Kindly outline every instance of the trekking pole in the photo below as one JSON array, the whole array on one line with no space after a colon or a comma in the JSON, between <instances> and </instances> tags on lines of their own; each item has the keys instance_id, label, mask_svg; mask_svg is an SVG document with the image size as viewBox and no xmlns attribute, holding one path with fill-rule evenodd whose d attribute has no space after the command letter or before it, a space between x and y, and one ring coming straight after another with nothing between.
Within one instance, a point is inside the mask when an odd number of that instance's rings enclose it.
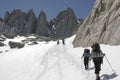
<instances>
[{"instance_id":1,"label":"trekking pole","mask_svg":"<svg viewBox=\"0 0 120 80\"><path fill-rule=\"evenodd\" d=\"M81 69L83 69L82 64L82 57L81 60Z\"/></svg>"},{"instance_id":2,"label":"trekking pole","mask_svg":"<svg viewBox=\"0 0 120 80\"><path fill-rule=\"evenodd\" d=\"M91 61L89 59L89 69L91 65Z\"/></svg>"},{"instance_id":3,"label":"trekking pole","mask_svg":"<svg viewBox=\"0 0 120 80\"><path fill-rule=\"evenodd\" d=\"M106 59L109 64L109 65L113 72L115 72L110 63L107 57L105 56Z\"/></svg>"},{"instance_id":4,"label":"trekking pole","mask_svg":"<svg viewBox=\"0 0 120 80\"><path fill-rule=\"evenodd\" d=\"M87 77L89 77L89 74L91 62L89 60L88 66L87 73L88 71Z\"/></svg>"}]
</instances>

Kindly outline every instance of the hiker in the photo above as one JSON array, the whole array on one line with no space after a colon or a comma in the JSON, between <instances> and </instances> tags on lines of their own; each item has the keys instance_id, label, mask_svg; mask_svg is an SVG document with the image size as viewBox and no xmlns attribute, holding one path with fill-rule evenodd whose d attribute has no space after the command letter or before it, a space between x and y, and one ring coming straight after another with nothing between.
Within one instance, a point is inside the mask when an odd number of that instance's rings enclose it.
<instances>
[{"instance_id":1,"label":"hiker","mask_svg":"<svg viewBox=\"0 0 120 80\"><path fill-rule=\"evenodd\" d=\"M57 45L59 45L60 41L59 43L59 39L57 42Z\"/></svg>"},{"instance_id":2,"label":"hiker","mask_svg":"<svg viewBox=\"0 0 120 80\"><path fill-rule=\"evenodd\" d=\"M96 80L100 80L99 74L101 69L101 65L103 61L103 57L106 55L101 51L100 45L97 43L95 43L91 46L92 50L90 57L90 60L93 59L94 66L95 68Z\"/></svg>"},{"instance_id":3,"label":"hiker","mask_svg":"<svg viewBox=\"0 0 120 80\"><path fill-rule=\"evenodd\" d=\"M65 44L65 39L63 37L62 42L64 46Z\"/></svg>"},{"instance_id":4,"label":"hiker","mask_svg":"<svg viewBox=\"0 0 120 80\"><path fill-rule=\"evenodd\" d=\"M62 42L64 46L65 44L65 39L63 37ZM59 39L58 41L57 39L57 45L61 44L60 43Z\"/></svg>"},{"instance_id":5,"label":"hiker","mask_svg":"<svg viewBox=\"0 0 120 80\"><path fill-rule=\"evenodd\" d=\"M89 64L90 50L88 49L84 49L84 52L81 58L81 60L83 56L84 58L84 62L85 70L86 70L90 67L88 66Z\"/></svg>"}]
</instances>

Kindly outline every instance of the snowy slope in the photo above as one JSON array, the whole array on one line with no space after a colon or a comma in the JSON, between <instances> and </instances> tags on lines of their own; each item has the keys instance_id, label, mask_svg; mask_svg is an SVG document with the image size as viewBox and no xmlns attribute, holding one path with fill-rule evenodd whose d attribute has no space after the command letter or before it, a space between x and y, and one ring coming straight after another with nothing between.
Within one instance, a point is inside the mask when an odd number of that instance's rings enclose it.
<instances>
[{"instance_id":1,"label":"snowy slope","mask_svg":"<svg viewBox=\"0 0 120 80\"><path fill-rule=\"evenodd\" d=\"M26 45L24 48L20 49L11 49L7 46L3 47L0 47L0 50L4 52L0 54L0 80L94 80L95 78L94 71L94 67L92 61L90 63L90 67L89 71L85 71L84 68L83 63L83 59L81 59L81 58L83 51L84 48L78 47L80 48L73 48L72 43L74 37L70 37L72 38L66 39L66 45L61 45L63 44L57 45L56 46L56 41L52 42L52 41L47 44L44 42L39 42L39 44L31 46ZM104 62L102 66L101 74L101 79L104 80L120 80L120 61L119 63L120 57L120 53L119 55L120 50L120 46L113 46L105 45L101 45L103 52L105 52L107 57L107 60L106 58L104 58ZM113 72L107 61L108 58L109 62L114 70ZM18 42L21 38L17 38L13 40L18 40ZM22 39L24 39L23 37ZM7 44L7 41L6 42ZM9 51L6 51L7 50Z\"/></svg>"}]
</instances>

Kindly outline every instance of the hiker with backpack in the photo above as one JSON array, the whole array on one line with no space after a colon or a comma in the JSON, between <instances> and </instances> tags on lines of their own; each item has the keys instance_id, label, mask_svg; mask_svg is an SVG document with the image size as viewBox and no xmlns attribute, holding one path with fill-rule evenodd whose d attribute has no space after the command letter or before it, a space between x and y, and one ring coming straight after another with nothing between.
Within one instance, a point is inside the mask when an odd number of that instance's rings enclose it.
<instances>
[{"instance_id":1,"label":"hiker with backpack","mask_svg":"<svg viewBox=\"0 0 120 80\"><path fill-rule=\"evenodd\" d=\"M89 67L89 63L90 51L89 49L84 49L84 52L81 58L81 60L84 56L84 63L85 69L86 71Z\"/></svg>"},{"instance_id":2,"label":"hiker with backpack","mask_svg":"<svg viewBox=\"0 0 120 80\"><path fill-rule=\"evenodd\" d=\"M95 43L91 46L92 50L90 57L90 60L93 59L94 66L95 68L96 80L100 80L99 74L101 69L101 65L103 61L103 57L106 55L101 51L100 45L97 43Z\"/></svg>"}]
</instances>

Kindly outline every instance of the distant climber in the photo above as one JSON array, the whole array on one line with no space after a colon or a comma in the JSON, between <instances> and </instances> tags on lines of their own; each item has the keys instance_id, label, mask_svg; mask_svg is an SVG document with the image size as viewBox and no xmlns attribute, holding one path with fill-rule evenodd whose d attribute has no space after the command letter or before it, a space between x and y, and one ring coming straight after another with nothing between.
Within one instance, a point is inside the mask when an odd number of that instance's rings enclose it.
<instances>
[{"instance_id":1,"label":"distant climber","mask_svg":"<svg viewBox=\"0 0 120 80\"><path fill-rule=\"evenodd\" d=\"M64 46L65 44L65 39L63 37L62 42Z\"/></svg>"},{"instance_id":2,"label":"distant climber","mask_svg":"<svg viewBox=\"0 0 120 80\"><path fill-rule=\"evenodd\" d=\"M57 41L57 45L61 44L60 43L58 39Z\"/></svg>"},{"instance_id":3,"label":"distant climber","mask_svg":"<svg viewBox=\"0 0 120 80\"><path fill-rule=\"evenodd\" d=\"M65 39L62 39L62 42L64 46L65 44ZM60 44L60 40L57 40L57 45L59 45Z\"/></svg>"}]
</instances>

